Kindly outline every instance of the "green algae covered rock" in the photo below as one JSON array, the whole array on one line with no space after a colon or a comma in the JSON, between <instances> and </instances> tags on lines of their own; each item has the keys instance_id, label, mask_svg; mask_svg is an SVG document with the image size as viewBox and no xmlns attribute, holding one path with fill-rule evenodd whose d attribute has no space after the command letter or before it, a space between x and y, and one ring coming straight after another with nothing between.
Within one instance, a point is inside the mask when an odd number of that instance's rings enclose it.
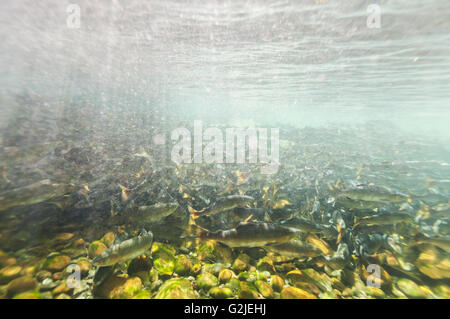
<instances>
[{"instance_id":1,"label":"green algae covered rock","mask_svg":"<svg viewBox=\"0 0 450 319\"><path fill-rule=\"evenodd\" d=\"M436 247L429 246L424 248L415 262L415 266L416 265L420 272L432 279L446 279L450 278L450 258L447 256L450 254L442 254Z\"/></svg>"},{"instance_id":2,"label":"green algae covered rock","mask_svg":"<svg viewBox=\"0 0 450 319\"><path fill-rule=\"evenodd\" d=\"M238 278L234 277L229 280L229 282L224 286L233 290L233 292L237 293L240 287L240 282Z\"/></svg>"},{"instance_id":3,"label":"green algae covered rock","mask_svg":"<svg viewBox=\"0 0 450 319\"><path fill-rule=\"evenodd\" d=\"M186 276L190 274L191 272L192 264L188 257L184 256L186 255L181 254L181 255L176 256L176 259L174 268L174 272L181 276Z\"/></svg>"},{"instance_id":4,"label":"green algae covered rock","mask_svg":"<svg viewBox=\"0 0 450 319\"><path fill-rule=\"evenodd\" d=\"M13 297L13 299L44 299L44 298L40 292L36 291L28 291L20 293Z\"/></svg>"},{"instance_id":5,"label":"green algae covered rock","mask_svg":"<svg viewBox=\"0 0 450 319\"><path fill-rule=\"evenodd\" d=\"M92 259L96 257L102 253L106 250L107 250L107 247L103 242L99 241L95 241L91 243L88 248L88 256Z\"/></svg>"},{"instance_id":6,"label":"green algae covered rock","mask_svg":"<svg viewBox=\"0 0 450 319\"><path fill-rule=\"evenodd\" d=\"M151 294L153 294L149 291L147 290L143 290L139 292L132 298L135 299L151 299Z\"/></svg>"},{"instance_id":7,"label":"green algae covered rock","mask_svg":"<svg viewBox=\"0 0 450 319\"><path fill-rule=\"evenodd\" d=\"M238 298L243 299L258 299L258 291L254 284L250 282L242 281L240 281L238 294Z\"/></svg>"},{"instance_id":8,"label":"green algae covered rock","mask_svg":"<svg viewBox=\"0 0 450 319\"><path fill-rule=\"evenodd\" d=\"M271 286L266 281L260 280L256 280L254 284L261 295L265 298L272 298L273 296L273 290Z\"/></svg>"},{"instance_id":9,"label":"green algae covered rock","mask_svg":"<svg viewBox=\"0 0 450 319\"><path fill-rule=\"evenodd\" d=\"M115 238L115 234L112 232L108 232L99 240L107 247L109 247L113 245Z\"/></svg>"},{"instance_id":10,"label":"green algae covered rock","mask_svg":"<svg viewBox=\"0 0 450 319\"><path fill-rule=\"evenodd\" d=\"M208 293L212 298L217 299L224 299L231 298L234 296L233 292L231 288L223 287L214 287L210 289Z\"/></svg>"},{"instance_id":11,"label":"green algae covered rock","mask_svg":"<svg viewBox=\"0 0 450 319\"><path fill-rule=\"evenodd\" d=\"M168 280L161 285L157 293L154 298L157 299L197 299L197 294L194 290L189 280L182 278L174 278Z\"/></svg>"},{"instance_id":12,"label":"green algae covered rock","mask_svg":"<svg viewBox=\"0 0 450 319\"><path fill-rule=\"evenodd\" d=\"M235 277L235 275L233 271L229 269L222 269L219 273L218 278L220 283L223 284L228 283L231 279Z\"/></svg>"},{"instance_id":13,"label":"green algae covered rock","mask_svg":"<svg viewBox=\"0 0 450 319\"><path fill-rule=\"evenodd\" d=\"M3 284L5 284L19 276L22 270L22 267L17 265L10 265L0 269L0 285Z\"/></svg>"},{"instance_id":14,"label":"green algae covered rock","mask_svg":"<svg viewBox=\"0 0 450 319\"><path fill-rule=\"evenodd\" d=\"M22 276L24 277L19 277L9 282L7 286L6 287L7 296L11 297L18 294L26 291L33 290L36 288L37 284L36 280L34 278L27 276Z\"/></svg>"},{"instance_id":15,"label":"green algae covered rock","mask_svg":"<svg viewBox=\"0 0 450 319\"><path fill-rule=\"evenodd\" d=\"M235 271L240 272L247 270L250 264L250 258L248 255L244 254L240 254L235 260L232 267Z\"/></svg>"},{"instance_id":16,"label":"green algae covered rock","mask_svg":"<svg viewBox=\"0 0 450 319\"><path fill-rule=\"evenodd\" d=\"M285 287L281 292L281 299L316 299L318 298L314 295L302 289L294 287Z\"/></svg>"},{"instance_id":17,"label":"green algae covered rock","mask_svg":"<svg viewBox=\"0 0 450 319\"><path fill-rule=\"evenodd\" d=\"M143 286L141 279L138 277L132 277L128 278L121 276L112 276L108 278L96 289L95 294L102 298L117 299L129 299L135 296L138 292L142 290Z\"/></svg>"},{"instance_id":18,"label":"green algae covered rock","mask_svg":"<svg viewBox=\"0 0 450 319\"><path fill-rule=\"evenodd\" d=\"M275 272L275 268L272 259L266 256L260 259L259 259L256 266L257 270L262 271L266 271L270 273L270 274L274 274Z\"/></svg>"},{"instance_id":19,"label":"green algae covered rock","mask_svg":"<svg viewBox=\"0 0 450 319\"><path fill-rule=\"evenodd\" d=\"M46 261L42 264L42 269L47 270L51 272L59 272L65 269L66 266L70 264L71 260L72 259L68 256L64 255L55 255L48 257Z\"/></svg>"},{"instance_id":20,"label":"green algae covered rock","mask_svg":"<svg viewBox=\"0 0 450 319\"><path fill-rule=\"evenodd\" d=\"M225 269L224 265L220 263L215 263L213 264L204 264L202 268L202 272L208 272L216 276L218 275L221 270Z\"/></svg>"},{"instance_id":21,"label":"green algae covered rock","mask_svg":"<svg viewBox=\"0 0 450 319\"><path fill-rule=\"evenodd\" d=\"M397 288L407 296L411 298L425 298L428 296L427 295L415 282L411 280L406 278L403 278L398 280L397 284Z\"/></svg>"},{"instance_id":22,"label":"green algae covered rock","mask_svg":"<svg viewBox=\"0 0 450 319\"><path fill-rule=\"evenodd\" d=\"M277 275L272 275L270 279L270 282L273 290L277 292L281 292L282 289L285 284L283 278Z\"/></svg>"},{"instance_id":23,"label":"green algae covered rock","mask_svg":"<svg viewBox=\"0 0 450 319\"><path fill-rule=\"evenodd\" d=\"M379 288L373 287L365 286L365 292L368 296L373 297L377 299L384 299L386 295L385 294L383 290Z\"/></svg>"},{"instance_id":24,"label":"green algae covered rock","mask_svg":"<svg viewBox=\"0 0 450 319\"><path fill-rule=\"evenodd\" d=\"M211 240L204 242L197 246L196 251L199 261L213 260L218 262L231 264L233 260L232 255L232 250L228 247L217 242L217 241Z\"/></svg>"},{"instance_id":25,"label":"green algae covered rock","mask_svg":"<svg viewBox=\"0 0 450 319\"><path fill-rule=\"evenodd\" d=\"M202 289L207 291L213 287L217 286L218 284L218 278L213 275L207 272L205 272L198 275L196 282L198 288Z\"/></svg>"},{"instance_id":26,"label":"green algae covered rock","mask_svg":"<svg viewBox=\"0 0 450 319\"><path fill-rule=\"evenodd\" d=\"M250 277L250 273L246 271L242 271L244 272L240 272L237 277L239 277L237 278L241 281L247 281Z\"/></svg>"},{"instance_id":27,"label":"green algae covered rock","mask_svg":"<svg viewBox=\"0 0 450 319\"><path fill-rule=\"evenodd\" d=\"M175 255L176 250L172 246L156 242L153 245L152 249L153 265L156 270L162 275L170 275L174 272L176 260Z\"/></svg>"}]
</instances>

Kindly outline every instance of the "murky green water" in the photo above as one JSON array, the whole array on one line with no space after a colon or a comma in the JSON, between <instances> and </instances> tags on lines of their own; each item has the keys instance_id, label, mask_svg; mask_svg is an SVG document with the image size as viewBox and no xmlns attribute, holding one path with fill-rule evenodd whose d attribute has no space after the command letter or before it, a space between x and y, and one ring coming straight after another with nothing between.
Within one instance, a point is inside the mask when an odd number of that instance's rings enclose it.
<instances>
[{"instance_id":1,"label":"murky green water","mask_svg":"<svg viewBox=\"0 0 450 319\"><path fill-rule=\"evenodd\" d=\"M334 1L304 1L251 1L247 2L151 1L77 2L75 7L57 0L44 3L5 1L1 3L2 35L0 126L0 298L449 298L450 269L449 248L450 171L449 116L450 89L449 4L445 1L355 1L350 5ZM367 9L375 3L381 14L368 22L369 15L378 13ZM379 28L372 25L379 18Z\"/></svg>"}]
</instances>

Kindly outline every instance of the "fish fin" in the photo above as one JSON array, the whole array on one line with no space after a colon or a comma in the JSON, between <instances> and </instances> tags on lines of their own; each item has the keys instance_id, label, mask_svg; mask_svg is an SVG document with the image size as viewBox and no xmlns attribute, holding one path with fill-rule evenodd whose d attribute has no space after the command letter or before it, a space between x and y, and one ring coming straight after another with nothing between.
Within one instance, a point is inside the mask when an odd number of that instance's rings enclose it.
<instances>
[{"instance_id":1,"label":"fish fin","mask_svg":"<svg viewBox=\"0 0 450 319\"><path fill-rule=\"evenodd\" d=\"M339 245L342 239L343 233L343 228L342 226L338 224L336 227L337 227L338 232L338 236L336 244Z\"/></svg>"},{"instance_id":2,"label":"fish fin","mask_svg":"<svg viewBox=\"0 0 450 319\"><path fill-rule=\"evenodd\" d=\"M200 217L200 213L201 211L196 210L190 206L188 204L188 210L192 219L196 219Z\"/></svg>"},{"instance_id":3,"label":"fish fin","mask_svg":"<svg viewBox=\"0 0 450 319\"><path fill-rule=\"evenodd\" d=\"M352 229L355 229L361 222L355 215L354 219L354 223Z\"/></svg>"},{"instance_id":4,"label":"fish fin","mask_svg":"<svg viewBox=\"0 0 450 319\"><path fill-rule=\"evenodd\" d=\"M250 215L250 216L245 219L243 223L247 223L250 222L251 218L253 218L253 214Z\"/></svg>"},{"instance_id":5,"label":"fish fin","mask_svg":"<svg viewBox=\"0 0 450 319\"><path fill-rule=\"evenodd\" d=\"M200 238L210 232L206 229L194 223L195 224L190 225L188 232L190 235L185 237L192 238Z\"/></svg>"}]
</instances>

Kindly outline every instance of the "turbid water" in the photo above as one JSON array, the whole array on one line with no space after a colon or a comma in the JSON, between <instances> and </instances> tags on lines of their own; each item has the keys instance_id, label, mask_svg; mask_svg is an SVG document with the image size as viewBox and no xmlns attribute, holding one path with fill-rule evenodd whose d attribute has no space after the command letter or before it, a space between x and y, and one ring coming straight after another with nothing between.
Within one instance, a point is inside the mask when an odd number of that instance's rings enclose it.
<instances>
[{"instance_id":1,"label":"turbid water","mask_svg":"<svg viewBox=\"0 0 450 319\"><path fill-rule=\"evenodd\" d=\"M63 2L3 1L0 5L1 30L0 175L0 298L449 298L450 188L449 106L450 98L450 4L446 1L352 1L351 5L333 1L159 1Z\"/></svg>"}]
</instances>

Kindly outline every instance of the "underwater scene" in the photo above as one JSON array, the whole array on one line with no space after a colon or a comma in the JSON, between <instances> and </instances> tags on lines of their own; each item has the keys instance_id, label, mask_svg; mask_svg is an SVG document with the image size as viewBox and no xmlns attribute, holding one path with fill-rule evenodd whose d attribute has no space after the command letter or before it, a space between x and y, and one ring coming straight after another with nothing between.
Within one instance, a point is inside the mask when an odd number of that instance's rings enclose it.
<instances>
[{"instance_id":1,"label":"underwater scene","mask_svg":"<svg viewBox=\"0 0 450 319\"><path fill-rule=\"evenodd\" d=\"M359 0L349 1L319 0L216 0L6 1L0 3L1 30L0 119L0 299L449 299L450 295L450 6L449 0Z\"/></svg>"}]
</instances>

